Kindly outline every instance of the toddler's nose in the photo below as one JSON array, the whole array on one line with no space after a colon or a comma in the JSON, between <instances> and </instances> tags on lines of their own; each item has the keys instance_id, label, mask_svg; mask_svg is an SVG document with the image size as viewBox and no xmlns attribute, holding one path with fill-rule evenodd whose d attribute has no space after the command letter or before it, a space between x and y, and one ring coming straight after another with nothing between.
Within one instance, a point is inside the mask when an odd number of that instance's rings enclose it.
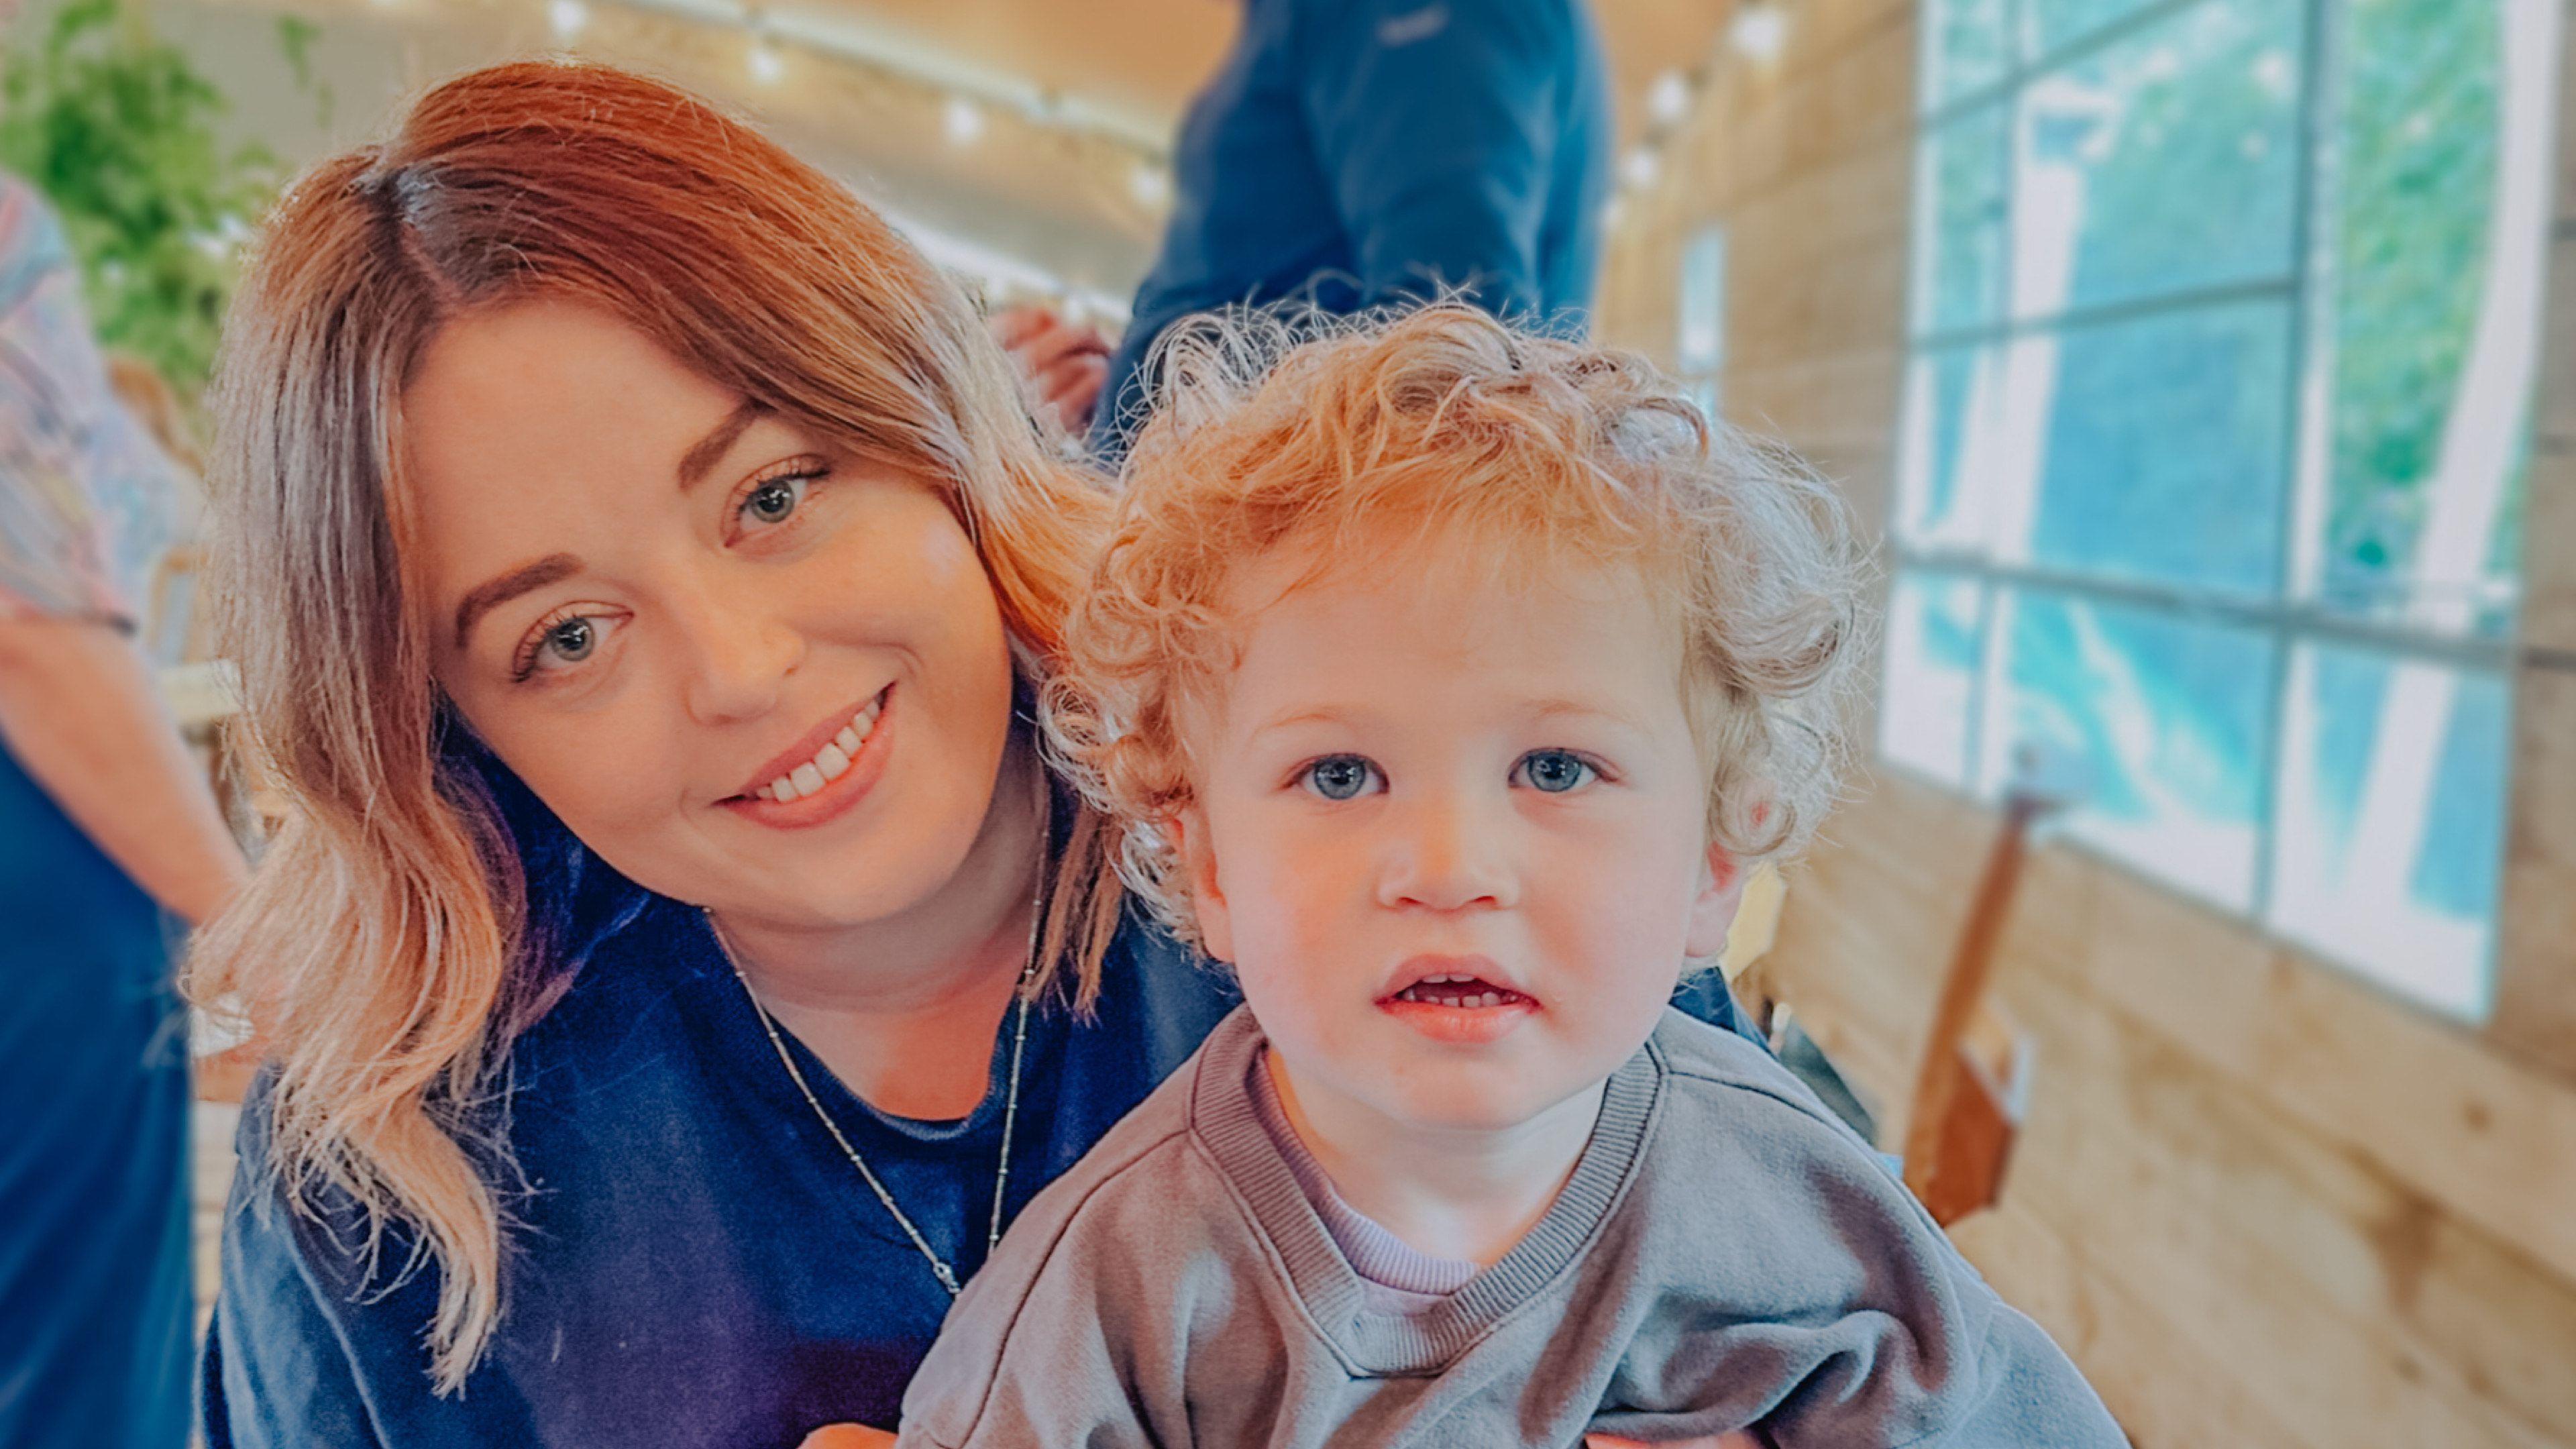
<instances>
[{"instance_id":1,"label":"toddler's nose","mask_svg":"<svg viewBox=\"0 0 2576 1449\"><path fill-rule=\"evenodd\" d=\"M1504 854L1504 832L1498 822L1489 822L1468 802L1430 799L1397 813L1380 877L1379 902L1383 907L1454 911L1478 907L1507 908L1517 901L1517 880Z\"/></svg>"}]
</instances>

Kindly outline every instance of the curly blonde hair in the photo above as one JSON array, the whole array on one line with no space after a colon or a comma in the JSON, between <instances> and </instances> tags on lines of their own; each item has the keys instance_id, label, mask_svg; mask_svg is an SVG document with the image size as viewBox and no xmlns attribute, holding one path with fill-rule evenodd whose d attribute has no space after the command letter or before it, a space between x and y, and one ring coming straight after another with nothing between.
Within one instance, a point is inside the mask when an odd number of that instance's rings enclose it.
<instances>
[{"instance_id":1,"label":"curly blonde hair","mask_svg":"<svg viewBox=\"0 0 2576 1449\"><path fill-rule=\"evenodd\" d=\"M1683 699L1706 772L1708 835L1745 864L1795 855L1833 801L1845 752L1844 697L1861 621L1862 563L1839 495L1788 451L1709 420L1640 357L1516 329L1461 304L1445 303L1335 325L1252 311L1198 319L1163 344L1158 407L1130 454L1110 542L1065 628L1059 672L1045 694L1049 754L1120 832L1110 867L1184 941L1198 939L1183 873L1162 824L1194 801L1187 719L1234 667L1242 622L1226 608L1228 584L1250 563L1292 548L1317 561L1296 588L1433 545L1493 567L1631 566L1681 620Z\"/></svg>"}]
</instances>

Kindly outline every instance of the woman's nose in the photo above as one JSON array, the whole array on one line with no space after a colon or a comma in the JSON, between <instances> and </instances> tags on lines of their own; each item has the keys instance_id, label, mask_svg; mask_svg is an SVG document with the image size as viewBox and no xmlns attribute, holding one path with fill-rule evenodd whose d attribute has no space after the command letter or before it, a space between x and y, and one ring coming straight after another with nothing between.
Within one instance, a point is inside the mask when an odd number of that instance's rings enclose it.
<instances>
[{"instance_id":1,"label":"woman's nose","mask_svg":"<svg viewBox=\"0 0 2576 1449\"><path fill-rule=\"evenodd\" d=\"M1444 795L1420 799L1388 814L1393 837L1386 842L1378 900L1385 907L1455 911L1473 908L1508 908L1517 902L1517 878L1506 853L1508 826L1478 802Z\"/></svg>"},{"instance_id":2,"label":"woman's nose","mask_svg":"<svg viewBox=\"0 0 2576 1449\"><path fill-rule=\"evenodd\" d=\"M804 661L805 637L788 621L748 600L711 591L695 596L675 610L675 626L683 644L686 675L683 698L692 716L702 723L725 723L761 715L778 705L785 682Z\"/></svg>"}]
</instances>

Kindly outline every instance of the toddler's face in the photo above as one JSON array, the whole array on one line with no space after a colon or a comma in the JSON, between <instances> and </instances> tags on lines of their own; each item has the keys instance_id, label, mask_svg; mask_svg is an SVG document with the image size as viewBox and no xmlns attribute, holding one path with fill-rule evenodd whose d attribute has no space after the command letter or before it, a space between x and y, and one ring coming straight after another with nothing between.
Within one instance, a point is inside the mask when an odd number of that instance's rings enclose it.
<instances>
[{"instance_id":1,"label":"toddler's face","mask_svg":"<svg viewBox=\"0 0 2576 1449\"><path fill-rule=\"evenodd\" d=\"M1193 730L1198 799L1177 825L1198 915L1211 953L1231 963L1302 1104L1377 1114L1400 1126L1486 1130L1514 1127L1594 1086L1637 1049L1669 998L1686 955L1712 955L1721 947L1739 888L1732 860L1705 842L1703 774L1681 699L1679 626L1628 570L1576 571L1490 583L1434 557L1356 568L1280 597L1300 561L1280 558L1246 570L1232 596L1248 622L1241 661Z\"/></svg>"}]
</instances>

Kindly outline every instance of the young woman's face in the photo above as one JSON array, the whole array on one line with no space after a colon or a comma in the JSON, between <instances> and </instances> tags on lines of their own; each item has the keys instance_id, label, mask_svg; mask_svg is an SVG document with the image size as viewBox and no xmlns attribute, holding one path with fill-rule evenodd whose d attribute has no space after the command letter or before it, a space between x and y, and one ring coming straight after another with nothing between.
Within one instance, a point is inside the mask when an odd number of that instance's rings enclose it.
<instances>
[{"instance_id":1,"label":"young woman's face","mask_svg":"<svg viewBox=\"0 0 2576 1449\"><path fill-rule=\"evenodd\" d=\"M781 925L839 926L887 918L925 900L959 868L985 822L1004 750L1013 682L1004 625L977 553L940 496L922 481L831 454L787 423L693 373L637 331L599 310L539 301L452 322L431 345L405 398L405 487L416 510L437 679L482 739L592 849L639 884L679 899Z\"/></svg>"}]
</instances>

